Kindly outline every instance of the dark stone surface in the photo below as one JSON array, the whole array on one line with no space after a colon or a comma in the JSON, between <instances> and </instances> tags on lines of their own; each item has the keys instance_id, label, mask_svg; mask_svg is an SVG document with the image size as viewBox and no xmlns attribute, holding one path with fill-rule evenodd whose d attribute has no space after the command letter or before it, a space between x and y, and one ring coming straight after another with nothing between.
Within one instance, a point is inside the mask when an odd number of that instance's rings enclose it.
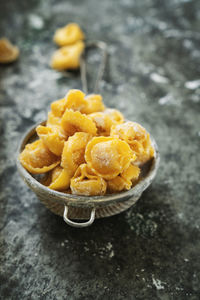
<instances>
[{"instance_id":1,"label":"dark stone surface","mask_svg":"<svg viewBox=\"0 0 200 300\"><path fill-rule=\"evenodd\" d=\"M0 98L1 138L0 161L1 190L0 199L0 299L7 299L190 299L200 299L200 208L199 204L200 184L199 150L200 132L199 123L200 101L200 71L199 67L200 53L200 4L199 0L137 1L129 0L41 1L7 1L0 1L0 36L6 36L18 45L21 51L20 59L14 64L0 67ZM69 88L81 88L79 74L69 78L48 68L50 57L56 47L51 40L56 28L72 21L77 22L84 28L88 39L102 39L109 44L109 63L101 87L101 91L107 105L120 109L128 119L135 120L144 125L155 137L159 146L162 160L156 180L143 195L137 204L126 212L110 218L98 220L89 228L80 230L68 227L60 217L55 216L42 205L19 177L15 164L15 153L21 137L28 127L38 121L43 120L51 101L63 96ZM89 70L92 79L99 57L93 52L90 58L91 64Z\"/></svg>"}]
</instances>

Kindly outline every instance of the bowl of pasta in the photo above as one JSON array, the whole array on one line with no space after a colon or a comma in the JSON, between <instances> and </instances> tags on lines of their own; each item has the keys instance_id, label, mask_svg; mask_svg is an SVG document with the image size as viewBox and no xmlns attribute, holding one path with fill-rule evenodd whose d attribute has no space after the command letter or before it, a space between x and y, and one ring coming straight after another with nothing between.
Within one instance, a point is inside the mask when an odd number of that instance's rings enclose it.
<instances>
[{"instance_id":1,"label":"bowl of pasta","mask_svg":"<svg viewBox=\"0 0 200 300\"><path fill-rule=\"evenodd\" d=\"M24 136L19 146L17 157L17 166L20 174L26 183L35 193L41 202L54 213L63 216L65 223L75 227L85 227L91 225L95 219L115 215L129 208L138 200L143 192L152 182L158 169L160 157L157 145L153 137L138 123L126 120L120 111L114 109L106 108L100 95L94 94L86 96L81 90L70 90L64 98L53 102L47 120L33 126Z\"/></svg>"}]
</instances>

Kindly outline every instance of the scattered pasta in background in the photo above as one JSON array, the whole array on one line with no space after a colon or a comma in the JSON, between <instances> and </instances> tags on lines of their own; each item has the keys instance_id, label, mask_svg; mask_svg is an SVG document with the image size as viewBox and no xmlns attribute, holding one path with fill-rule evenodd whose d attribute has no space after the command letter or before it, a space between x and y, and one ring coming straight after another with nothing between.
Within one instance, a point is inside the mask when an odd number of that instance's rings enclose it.
<instances>
[{"instance_id":1,"label":"scattered pasta in background","mask_svg":"<svg viewBox=\"0 0 200 300\"><path fill-rule=\"evenodd\" d=\"M84 41L85 37L83 32L77 23L71 23L62 28L57 29L54 36L54 41L57 45L61 47L56 51L54 53L51 60L51 67L59 71L66 70L71 70L78 69L80 66L80 59L85 47L85 45Z\"/></svg>"},{"instance_id":2,"label":"scattered pasta in background","mask_svg":"<svg viewBox=\"0 0 200 300\"><path fill-rule=\"evenodd\" d=\"M54 37L53 39L56 44L62 47L63 46L71 45L77 42L78 41L84 40L85 38L83 31L81 29L78 24L74 23L70 23L64 27L57 29L54 35Z\"/></svg>"},{"instance_id":3,"label":"scattered pasta in background","mask_svg":"<svg viewBox=\"0 0 200 300\"><path fill-rule=\"evenodd\" d=\"M138 181L140 177L141 166L148 161L154 156L154 150L152 146L149 133L140 124L129 121L124 121L124 117L117 109L105 108L101 95L94 94L86 96L81 90L70 90L65 97L53 102L45 125L39 125L36 129L39 139L27 145L20 155L21 164L32 174L47 174L40 182L51 189L74 194L91 196L104 195L107 193L117 193L132 188Z\"/></svg>"},{"instance_id":4,"label":"scattered pasta in background","mask_svg":"<svg viewBox=\"0 0 200 300\"><path fill-rule=\"evenodd\" d=\"M19 51L18 47L15 46L11 44L9 40L7 38L4 38L0 39L0 63L4 63L4 64L13 62L17 59L19 55Z\"/></svg>"},{"instance_id":5,"label":"scattered pasta in background","mask_svg":"<svg viewBox=\"0 0 200 300\"><path fill-rule=\"evenodd\" d=\"M80 58L84 50L85 45L84 44L82 41L79 41L72 45L66 46L65 46L59 49L53 54L51 62L51 67L55 69L60 71L70 69L76 69L80 67Z\"/></svg>"}]
</instances>

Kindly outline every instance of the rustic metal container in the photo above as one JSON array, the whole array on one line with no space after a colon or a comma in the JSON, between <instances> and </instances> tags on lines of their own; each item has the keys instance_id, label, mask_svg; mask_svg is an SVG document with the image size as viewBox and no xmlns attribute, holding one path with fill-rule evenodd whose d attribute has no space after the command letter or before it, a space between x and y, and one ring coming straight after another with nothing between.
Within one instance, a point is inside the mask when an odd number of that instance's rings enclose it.
<instances>
[{"instance_id":1,"label":"rustic metal container","mask_svg":"<svg viewBox=\"0 0 200 300\"><path fill-rule=\"evenodd\" d=\"M101 218L114 215L124 211L134 204L140 197L142 193L152 182L156 174L159 164L160 158L157 145L153 137L151 135L151 139L155 152L155 157L149 162L143 175L136 185L128 191L126 191L114 194L108 194L104 196L81 196L55 191L50 189L43 185L20 164L19 155L24 148L26 144L37 138L35 128L39 125L38 123L28 131L23 138L17 153L17 166L20 174L28 186L32 189L43 204L54 213L63 216L65 222L70 225L76 227L85 227L90 225L94 222L95 218ZM89 220L85 222L76 222L71 220ZM40 124L45 124L45 121Z\"/></svg>"}]
</instances>

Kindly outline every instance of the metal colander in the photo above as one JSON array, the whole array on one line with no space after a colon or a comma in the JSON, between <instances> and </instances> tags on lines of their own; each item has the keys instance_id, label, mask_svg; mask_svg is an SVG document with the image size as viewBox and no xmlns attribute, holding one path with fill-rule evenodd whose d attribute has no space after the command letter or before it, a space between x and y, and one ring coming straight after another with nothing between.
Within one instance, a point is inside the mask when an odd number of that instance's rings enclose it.
<instances>
[{"instance_id":1,"label":"metal colander","mask_svg":"<svg viewBox=\"0 0 200 300\"><path fill-rule=\"evenodd\" d=\"M36 138L36 128L39 124L36 124L26 133L21 142L17 154L17 165L19 172L26 183L32 189L43 204L54 213L63 217L65 222L70 225L76 227L85 227L90 225L94 222L95 218L101 218L111 216L122 212L134 204L140 197L143 192L152 182L156 174L159 164L160 158L157 145L153 137L151 136L152 144L155 150L155 156L143 169L142 176L136 185L128 191L122 192L115 194L107 194L104 196L81 196L69 194L52 190L43 185L20 164L19 155L24 148L26 144L32 141ZM90 43L86 46L100 48L102 51L102 62L101 62L95 85L94 92L97 92L98 86L104 72L107 53L107 45L103 42L99 41ZM83 89L87 94L86 64L84 57L82 57L81 64L81 77ZM83 222L77 222L74 220L88 220ZM46 123L41 121L40 125L44 125Z\"/></svg>"}]
</instances>

